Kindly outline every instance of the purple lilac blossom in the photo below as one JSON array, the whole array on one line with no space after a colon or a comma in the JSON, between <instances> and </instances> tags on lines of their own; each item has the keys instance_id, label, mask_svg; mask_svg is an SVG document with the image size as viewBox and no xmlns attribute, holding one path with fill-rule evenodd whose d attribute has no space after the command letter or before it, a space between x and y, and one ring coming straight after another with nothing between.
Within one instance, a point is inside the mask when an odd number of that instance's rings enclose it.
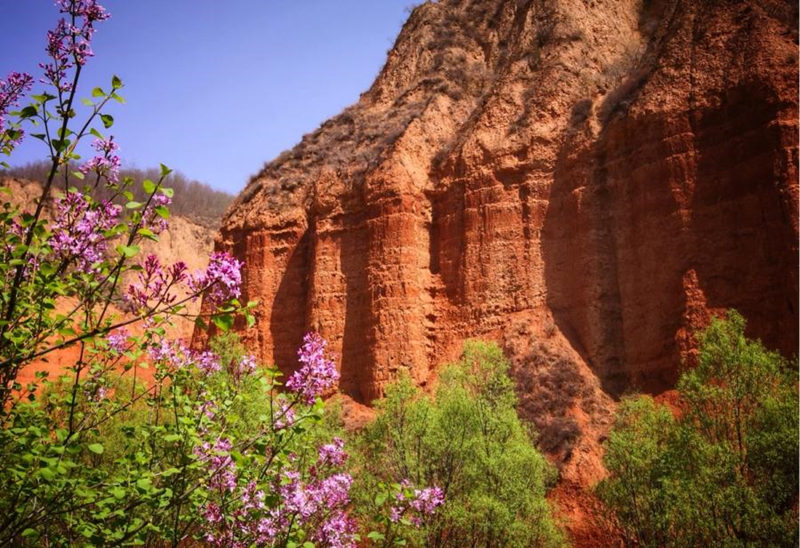
<instances>
[{"instance_id":1,"label":"purple lilac blossom","mask_svg":"<svg viewBox=\"0 0 800 548\"><path fill-rule=\"evenodd\" d=\"M211 255L209 264L205 271L198 271L187 280L188 285L191 291L196 294L205 293L208 302L214 309L233 298L238 298L241 293L241 268L243 264L227 252L216 252Z\"/></svg>"},{"instance_id":2,"label":"purple lilac blossom","mask_svg":"<svg viewBox=\"0 0 800 548\"><path fill-rule=\"evenodd\" d=\"M128 344L129 332L124 328L120 328L108 334L107 341L110 349L118 354L122 354L127 350Z\"/></svg>"},{"instance_id":3,"label":"purple lilac blossom","mask_svg":"<svg viewBox=\"0 0 800 548\"><path fill-rule=\"evenodd\" d=\"M108 241L103 233L116 225L121 208L107 200L93 204L91 200L80 192L71 192L54 200L57 213L56 220L52 226L52 236L50 242L53 251L62 261L73 262L77 271L91 274L98 272L97 264L105 259Z\"/></svg>"},{"instance_id":4,"label":"purple lilac blossom","mask_svg":"<svg viewBox=\"0 0 800 548\"><path fill-rule=\"evenodd\" d=\"M10 72L5 81L0 78L0 135L5 131L5 118L9 108L13 106L17 106L19 100L25 92L31 88L32 78L28 73ZM13 144L18 143L22 138L21 129L19 135L13 139Z\"/></svg>"},{"instance_id":5,"label":"purple lilac blossom","mask_svg":"<svg viewBox=\"0 0 800 548\"><path fill-rule=\"evenodd\" d=\"M257 362L255 356L251 355L246 355L241 358L236 366L234 373L237 377L249 374L255 371L258 367Z\"/></svg>"},{"instance_id":6,"label":"purple lilac blossom","mask_svg":"<svg viewBox=\"0 0 800 548\"><path fill-rule=\"evenodd\" d=\"M389 519L395 523L401 520L406 515L411 524L417 527L422 525L423 518L433 515L438 507L444 503L444 492L437 486L433 487L413 490L413 496L408 497L401 491L394 495L396 504L391 507ZM408 489L411 485L408 480L404 480L401 484L401 489Z\"/></svg>"},{"instance_id":7,"label":"purple lilac blossom","mask_svg":"<svg viewBox=\"0 0 800 548\"><path fill-rule=\"evenodd\" d=\"M109 183L116 183L118 180L118 175L121 164L120 157L115 153L119 150L119 146L113 140L113 135L108 139L97 139L92 143L92 147L100 153L79 167L79 171L85 175L90 172L96 173L98 178L105 177Z\"/></svg>"},{"instance_id":8,"label":"purple lilac blossom","mask_svg":"<svg viewBox=\"0 0 800 548\"><path fill-rule=\"evenodd\" d=\"M93 23L107 20L111 15L95 0L58 0L56 4L61 12L69 16L69 21L65 18L61 18L55 29L47 32L47 40L48 44L46 50L53 62L47 63L41 63L40 67L44 70L45 78L42 83L51 83L62 93L71 91L72 83L65 81L66 71L77 65L81 66L85 64L87 58L93 56L91 41L95 31Z\"/></svg>"},{"instance_id":9,"label":"purple lilac blossom","mask_svg":"<svg viewBox=\"0 0 800 548\"><path fill-rule=\"evenodd\" d=\"M304 343L298 352L299 360L302 365L300 369L294 372L286 383L286 387L300 396L309 405L313 404L316 398L335 385L339 378L339 374L332 360L326 359L323 355L327 343L318 333L307 333L304 338Z\"/></svg>"},{"instance_id":10,"label":"purple lilac blossom","mask_svg":"<svg viewBox=\"0 0 800 548\"><path fill-rule=\"evenodd\" d=\"M265 491L252 481L243 489L235 490L228 500L239 502L238 506L228 511L229 519L225 519L219 506L212 502L207 503L201 512L206 519L208 530L204 538L211 546L244 547L252 545L272 545L287 538L293 530L302 529L308 533L308 539L322 546L338 548L355 546L356 523L345 512L350 502L349 493L353 481L351 475L338 473L325 477L318 477L318 469L312 467L308 481L304 481L299 471L286 467L274 477L270 491L279 495L277 505L267 507ZM208 444L199 453L208 452L212 445Z\"/></svg>"},{"instance_id":11,"label":"purple lilac blossom","mask_svg":"<svg viewBox=\"0 0 800 548\"><path fill-rule=\"evenodd\" d=\"M330 444L326 444L321 446L318 451L319 458L317 462L317 466L329 465L336 466L342 465L349 455L343 450L344 442L341 438L335 437Z\"/></svg>"},{"instance_id":12,"label":"purple lilac blossom","mask_svg":"<svg viewBox=\"0 0 800 548\"><path fill-rule=\"evenodd\" d=\"M172 291L187 278L187 268L185 263L179 261L167 268L162 267L159 258L153 254L149 254L141 265L141 269L138 273L136 282L129 285L123 298L128 310L135 313L140 313L148 310L151 306L155 307L159 305L172 305L175 301L178 295Z\"/></svg>"},{"instance_id":13,"label":"purple lilac blossom","mask_svg":"<svg viewBox=\"0 0 800 548\"><path fill-rule=\"evenodd\" d=\"M274 421L274 430L276 431L291 427L295 422L296 418L295 411L287 401L281 401L278 406L278 411Z\"/></svg>"},{"instance_id":14,"label":"purple lilac blossom","mask_svg":"<svg viewBox=\"0 0 800 548\"><path fill-rule=\"evenodd\" d=\"M180 340L174 341L163 339L161 342L153 345L148 348L148 353L153 361L165 363L178 369L194 366L206 375L210 375L220 370L219 356L210 351L196 351L189 348Z\"/></svg>"},{"instance_id":15,"label":"purple lilac blossom","mask_svg":"<svg viewBox=\"0 0 800 548\"><path fill-rule=\"evenodd\" d=\"M158 208L171 205L171 198L162 193L158 193L153 195L148 205L142 212L141 227L150 230L155 234L159 234L168 228L168 221L158 213Z\"/></svg>"},{"instance_id":16,"label":"purple lilac blossom","mask_svg":"<svg viewBox=\"0 0 800 548\"><path fill-rule=\"evenodd\" d=\"M221 367L219 361L219 356L210 351L194 352L193 355L193 360L200 371L206 375L210 375L216 372L220 371Z\"/></svg>"},{"instance_id":17,"label":"purple lilac blossom","mask_svg":"<svg viewBox=\"0 0 800 548\"><path fill-rule=\"evenodd\" d=\"M208 442L203 443L201 446L195 448L194 452L198 459L208 464L208 470L210 475L209 486L213 489L223 492L233 492L236 488L237 484L236 475L236 466L230 454L232 447L230 440L224 437L220 437L215 441L213 445Z\"/></svg>"}]
</instances>

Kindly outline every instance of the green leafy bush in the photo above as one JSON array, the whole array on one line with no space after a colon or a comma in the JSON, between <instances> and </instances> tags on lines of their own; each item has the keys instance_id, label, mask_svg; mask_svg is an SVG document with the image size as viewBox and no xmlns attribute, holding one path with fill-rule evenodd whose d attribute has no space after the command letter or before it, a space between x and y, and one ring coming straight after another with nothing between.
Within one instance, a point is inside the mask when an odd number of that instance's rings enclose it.
<instances>
[{"instance_id":1,"label":"green leafy bush","mask_svg":"<svg viewBox=\"0 0 800 548\"><path fill-rule=\"evenodd\" d=\"M555 479L555 471L535 449L531 434L516 416L513 384L507 374L509 365L498 346L468 341L460 361L442 371L434 398L422 394L406 376L388 388L386 398L378 404L379 417L360 434L355 445L358 449L357 466L352 475L360 480L354 486L356 512L368 524L374 515L384 515L388 505L390 519L372 523L372 539L387 545L406 542L419 546L550 546L563 544L563 538L553 521L545 496L546 489ZM437 485L444 493L444 505L432 516L420 519L408 518L396 508L407 498L401 488L410 485Z\"/></svg>"},{"instance_id":2,"label":"green leafy bush","mask_svg":"<svg viewBox=\"0 0 800 548\"><path fill-rule=\"evenodd\" d=\"M605 462L611 476L597 487L601 498L615 514L616 524L628 542L649 546L738 546L749 545L796 546L797 540L798 434L798 390L796 369L777 354L766 350L759 341L751 341L744 336L745 320L734 310L724 320L715 318L699 338L699 364L683 374L678 383L682 409L679 418L647 396L624 398L606 446Z\"/></svg>"}]
</instances>

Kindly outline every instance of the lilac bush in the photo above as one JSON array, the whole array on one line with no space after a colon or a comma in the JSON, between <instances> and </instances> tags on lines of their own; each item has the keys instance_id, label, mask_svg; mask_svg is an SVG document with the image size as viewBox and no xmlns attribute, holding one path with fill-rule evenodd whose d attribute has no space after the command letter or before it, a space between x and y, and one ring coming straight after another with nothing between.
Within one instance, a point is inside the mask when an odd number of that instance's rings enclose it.
<instances>
[{"instance_id":1,"label":"lilac bush","mask_svg":"<svg viewBox=\"0 0 800 548\"><path fill-rule=\"evenodd\" d=\"M196 541L215 546L287 546L307 543L335 547L355 546L359 540L350 495L353 482L342 437L320 435L324 396L335 388L340 376L321 335L308 333L298 353L299 366L282 387L278 371L261 366L227 332L238 314L251 326L254 303L241 304L242 263L224 250L213 253L206 268L192 273L182 261L164 265L156 255L139 256L142 241L157 239L168 226L172 190L163 186L170 169L161 165L160 178L141 182L146 199L134 201L129 178L120 176L119 143L103 134L115 121L102 111L109 101L121 101L122 81L114 75L107 90L96 88L81 101L90 110L81 122L75 107L82 69L93 55L92 41L97 25L111 16L96 0L57 0L62 17L47 35L47 62L42 63L44 91L31 96L29 105L12 112L32 86L33 77L15 72L0 82L0 151L8 155L23 136L23 123L36 128L29 136L43 141L52 166L35 206L25 210L6 202L0 210L0 481L0 545L189 545ZM223 333L207 348L197 348L169 336L176 319L190 316L185 305L200 298L204 305L196 320L201 328L211 322ZM435 488L406 491L392 508L400 520L429 516L441 502L441 492ZM17 381L22 368L66 348L75 359L63 374L52 381L45 372L25 387ZM83 162L75 150L91 134L94 156ZM83 188L56 188L55 180L83 180ZM108 199L94 199L99 188Z\"/></svg>"}]
</instances>

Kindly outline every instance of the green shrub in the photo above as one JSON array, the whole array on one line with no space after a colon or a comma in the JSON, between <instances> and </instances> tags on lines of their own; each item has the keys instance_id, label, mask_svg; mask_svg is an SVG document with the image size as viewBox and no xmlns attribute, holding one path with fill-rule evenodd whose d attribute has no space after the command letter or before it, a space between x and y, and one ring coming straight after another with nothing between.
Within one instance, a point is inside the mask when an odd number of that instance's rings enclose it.
<instances>
[{"instance_id":1,"label":"green shrub","mask_svg":"<svg viewBox=\"0 0 800 548\"><path fill-rule=\"evenodd\" d=\"M664 407L645 396L624 399L606 446L605 462L611 476L597 487L601 499L614 511L618 527L628 542L649 546L750 545L793 546L797 544L798 426L797 370L777 354L766 350L759 342L744 338L745 320L733 310L725 320L715 319L699 337L699 366L684 373L677 384L682 403L682 415L678 420Z\"/></svg>"},{"instance_id":2,"label":"green shrub","mask_svg":"<svg viewBox=\"0 0 800 548\"><path fill-rule=\"evenodd\" d=\"M386 494L404 480L414 485L436 485L444 491L444 505L417 529L402 520L371 524L387 546L402 537L419 546L543 546L562 545L563 538L553 521L545 496L547 486L555 480L555 471L535 449L531 434L516 416L513 384L507 373L509 365L497 345L467 342L461 361L443 370L435 397L423 395L406 376L389 388L385 399L378 404L379 416L357 439L359 469L353 476L362 480L354 485L356 509L364 523L381 513L381 507L396 502Z\"/></svg>"}]
</instances>

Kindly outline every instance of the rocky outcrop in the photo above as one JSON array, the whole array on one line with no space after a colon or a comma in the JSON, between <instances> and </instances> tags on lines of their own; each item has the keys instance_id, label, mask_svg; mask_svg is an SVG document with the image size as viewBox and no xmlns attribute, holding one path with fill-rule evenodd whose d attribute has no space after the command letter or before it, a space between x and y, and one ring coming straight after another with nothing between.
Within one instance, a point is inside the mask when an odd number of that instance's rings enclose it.
<instances>
[{"instance_id":1,"label":"rocky outcrop","mask_svg":"<svg viewBox=\"0 0 800 548\"><path fill-rule=\"evenodd\" d=\"M596 466L597 441L609 420L612 398L631 388L659 392L674 385L682 361L692 356L692 332L716 312L734 306L748 318L750 334L788 355L796 353L798 342L798 202L797 5L785 0L674 0L444 0L422 4L412 12L374 85L353 105L266 166L229 208L217 243L245 260L245 298L260 300L256 328L243 336L262 359L291 371L304 332L318 329L340 356L342 390L362 403L375 399L402 368L424 385L438 365L455 357L465 337L503 340L520 383L521 407L535 421L569 472L588 481L600 473Z\"/></svg>"}]
</instances>

